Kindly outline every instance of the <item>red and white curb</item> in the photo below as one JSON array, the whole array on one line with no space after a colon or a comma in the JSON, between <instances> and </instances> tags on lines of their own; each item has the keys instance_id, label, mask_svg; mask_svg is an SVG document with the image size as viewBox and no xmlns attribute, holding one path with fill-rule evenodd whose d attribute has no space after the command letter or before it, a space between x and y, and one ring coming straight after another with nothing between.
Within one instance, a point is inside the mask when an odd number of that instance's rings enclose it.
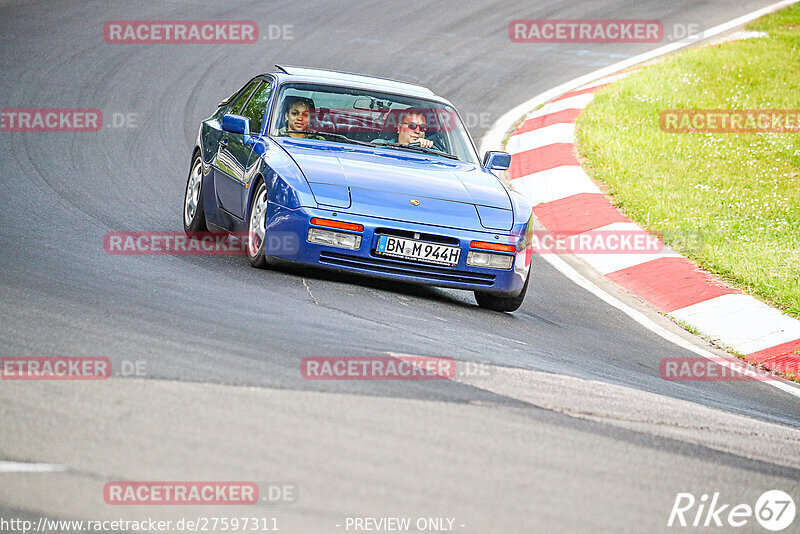
<instances>
[{"instance_id":1,"label":"red and white curb","mask_svg":"<svg viewBox=\"0 0 800 534\"><path fill-rule=\"evenodd\" d=\"M521 115L526 119L510 134L505 149L513 155L509 174L513 187L533 202L534 212L541 224L551 232L574 234L602 230L647 233L615 208L583 170L576 158L574 148L574 128L578 115L592 101L595 91L627 74L620 71L687 46L673 43L559 86L519 106L502 117L487 134L482 143L484 150L495 145ZM800 322L720 281L667 247L657 254L575 254L595 270L662 312L693 327L717 343L745 356L748 361L779 370L793 370L800 364ZM657 333L677 343L674 338L630 308L607 294L573 271L560 258L544 258L572 279ZM704 32L703 39L724 32L795 2L791 0L778 3ZM779 382L772 382L778 387L797 395L797 390ZM708 356L702 349L692 351Z\"/></svg>"},{"instance_id":2,"label":"red and white curb","mask_svg":"<svg viewBox=\"0 0 800 534\"><path fill-rule=\"evenodd\" d=\"M695 328L716 342L746 356L749 361L780 370L796 369L800 361L800 335L800 322L718 280L665 246L663 252L632 254L576 254L594 269L659 310ZM616 231L627 234L646 232L617 210L582 169L575 156L574 137L575 122L579 114L591 101L595 92L610 83L606 78L593 84L558 97L530 115L510 136L506 148L513 156L509 175L513 187L525 195L534 205L534 214L546 229L557 234L579 234L592 231Z\"/></svg>"}]
</instances>

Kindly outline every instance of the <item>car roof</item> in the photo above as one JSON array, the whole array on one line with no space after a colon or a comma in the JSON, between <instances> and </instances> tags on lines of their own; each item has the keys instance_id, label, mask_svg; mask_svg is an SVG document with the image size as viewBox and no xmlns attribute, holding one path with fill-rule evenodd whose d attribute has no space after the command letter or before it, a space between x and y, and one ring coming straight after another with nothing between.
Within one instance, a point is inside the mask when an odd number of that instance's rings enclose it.
<instances>
[{"instance_id":1,"label":"car roof","mask_svg":"<svg viewBox=\"0 0 800 534\"><path fill-rule=\"evenodd\" d=\"M378 77L330 70L293 66L275 65L279 72L275 73L282 81L313 82L338 84L365 89L378 90L412 96L431 98L445 102L447 102L428 88L416 84Z\"/></svg>"}]
</instances>

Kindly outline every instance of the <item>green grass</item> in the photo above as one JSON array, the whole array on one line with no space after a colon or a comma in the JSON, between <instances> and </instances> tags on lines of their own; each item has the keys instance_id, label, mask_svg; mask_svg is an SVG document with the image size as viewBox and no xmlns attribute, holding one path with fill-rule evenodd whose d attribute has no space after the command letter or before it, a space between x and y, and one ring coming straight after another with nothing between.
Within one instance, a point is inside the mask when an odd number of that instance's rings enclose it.
<instances>
[{"instance_id":1,"label":"green grass","mask_svg":"<svg viewBox=\"0 0 800 534\"><path fill-rule=\"evenodd\" d=\"M686 330L691 333L700 336L702 336L702 334L697 328L690 324L682 320L676 320L675 322L685 330Z\"/></svg>"},{"instance_id":2,"label":"green grass","mask_svg":"<svg viewBox=\"0 0 800 534\"><path fill-rule=\"evenodd\" d=\"M577 121L577 148L588 173L605 186L615 205L640 225L663 236L667 244L730 283L800 318L800 134L755 134L663 133L658 125L660 112L671 109L800 109L800 3L751 23L746 29L770 33L766 37L689 50L642 69L599 92Z\"/></svg>"}]
</instances>

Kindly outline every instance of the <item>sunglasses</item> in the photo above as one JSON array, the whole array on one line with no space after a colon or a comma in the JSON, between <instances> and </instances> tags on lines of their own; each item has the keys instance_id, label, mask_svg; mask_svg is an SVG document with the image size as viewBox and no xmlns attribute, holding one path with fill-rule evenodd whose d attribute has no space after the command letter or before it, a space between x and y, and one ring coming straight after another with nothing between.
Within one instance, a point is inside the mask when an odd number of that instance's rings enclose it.
<instances>
[{"instance_id":1,"label":"sunglasses","mask_svg":"<svg viewBox=\"0 0 800 534\"><path fill-rule=\"evenodd\" d=\"M427 131L427 125L425 124L420 124L413 122L404 122L399 124L404 125L407 127L412 130L416 130L418 127L422 133Z\"/></svg>"}]
</instances>

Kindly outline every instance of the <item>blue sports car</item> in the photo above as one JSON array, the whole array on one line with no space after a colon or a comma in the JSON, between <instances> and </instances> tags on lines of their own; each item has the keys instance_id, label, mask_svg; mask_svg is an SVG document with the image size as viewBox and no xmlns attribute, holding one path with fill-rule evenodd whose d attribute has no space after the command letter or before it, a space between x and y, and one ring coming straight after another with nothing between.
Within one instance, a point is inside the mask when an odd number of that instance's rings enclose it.
<instances>
[{"instance_id":1,"label":"blue sports car","mask_svg":"<svg viewBox=\"0 0 800 534\"><path fill-rule=\"evenodd\" d=\"M193 151L183 210L184 229L190 236L206 231L248 234L247 257L254 267L290 262L384 278L474 291L479 306L498 311L514 311L522 304L528 285L532 251L533 220L531 206L522 196L506 187L491 171L508 169L510 154L489 151L481 161L458 113L449 102L421 86L387 79L317 69L277 66L276 72L256 76L218 106L213 115L201 123Z\"/></svg>"}]
</instances>

